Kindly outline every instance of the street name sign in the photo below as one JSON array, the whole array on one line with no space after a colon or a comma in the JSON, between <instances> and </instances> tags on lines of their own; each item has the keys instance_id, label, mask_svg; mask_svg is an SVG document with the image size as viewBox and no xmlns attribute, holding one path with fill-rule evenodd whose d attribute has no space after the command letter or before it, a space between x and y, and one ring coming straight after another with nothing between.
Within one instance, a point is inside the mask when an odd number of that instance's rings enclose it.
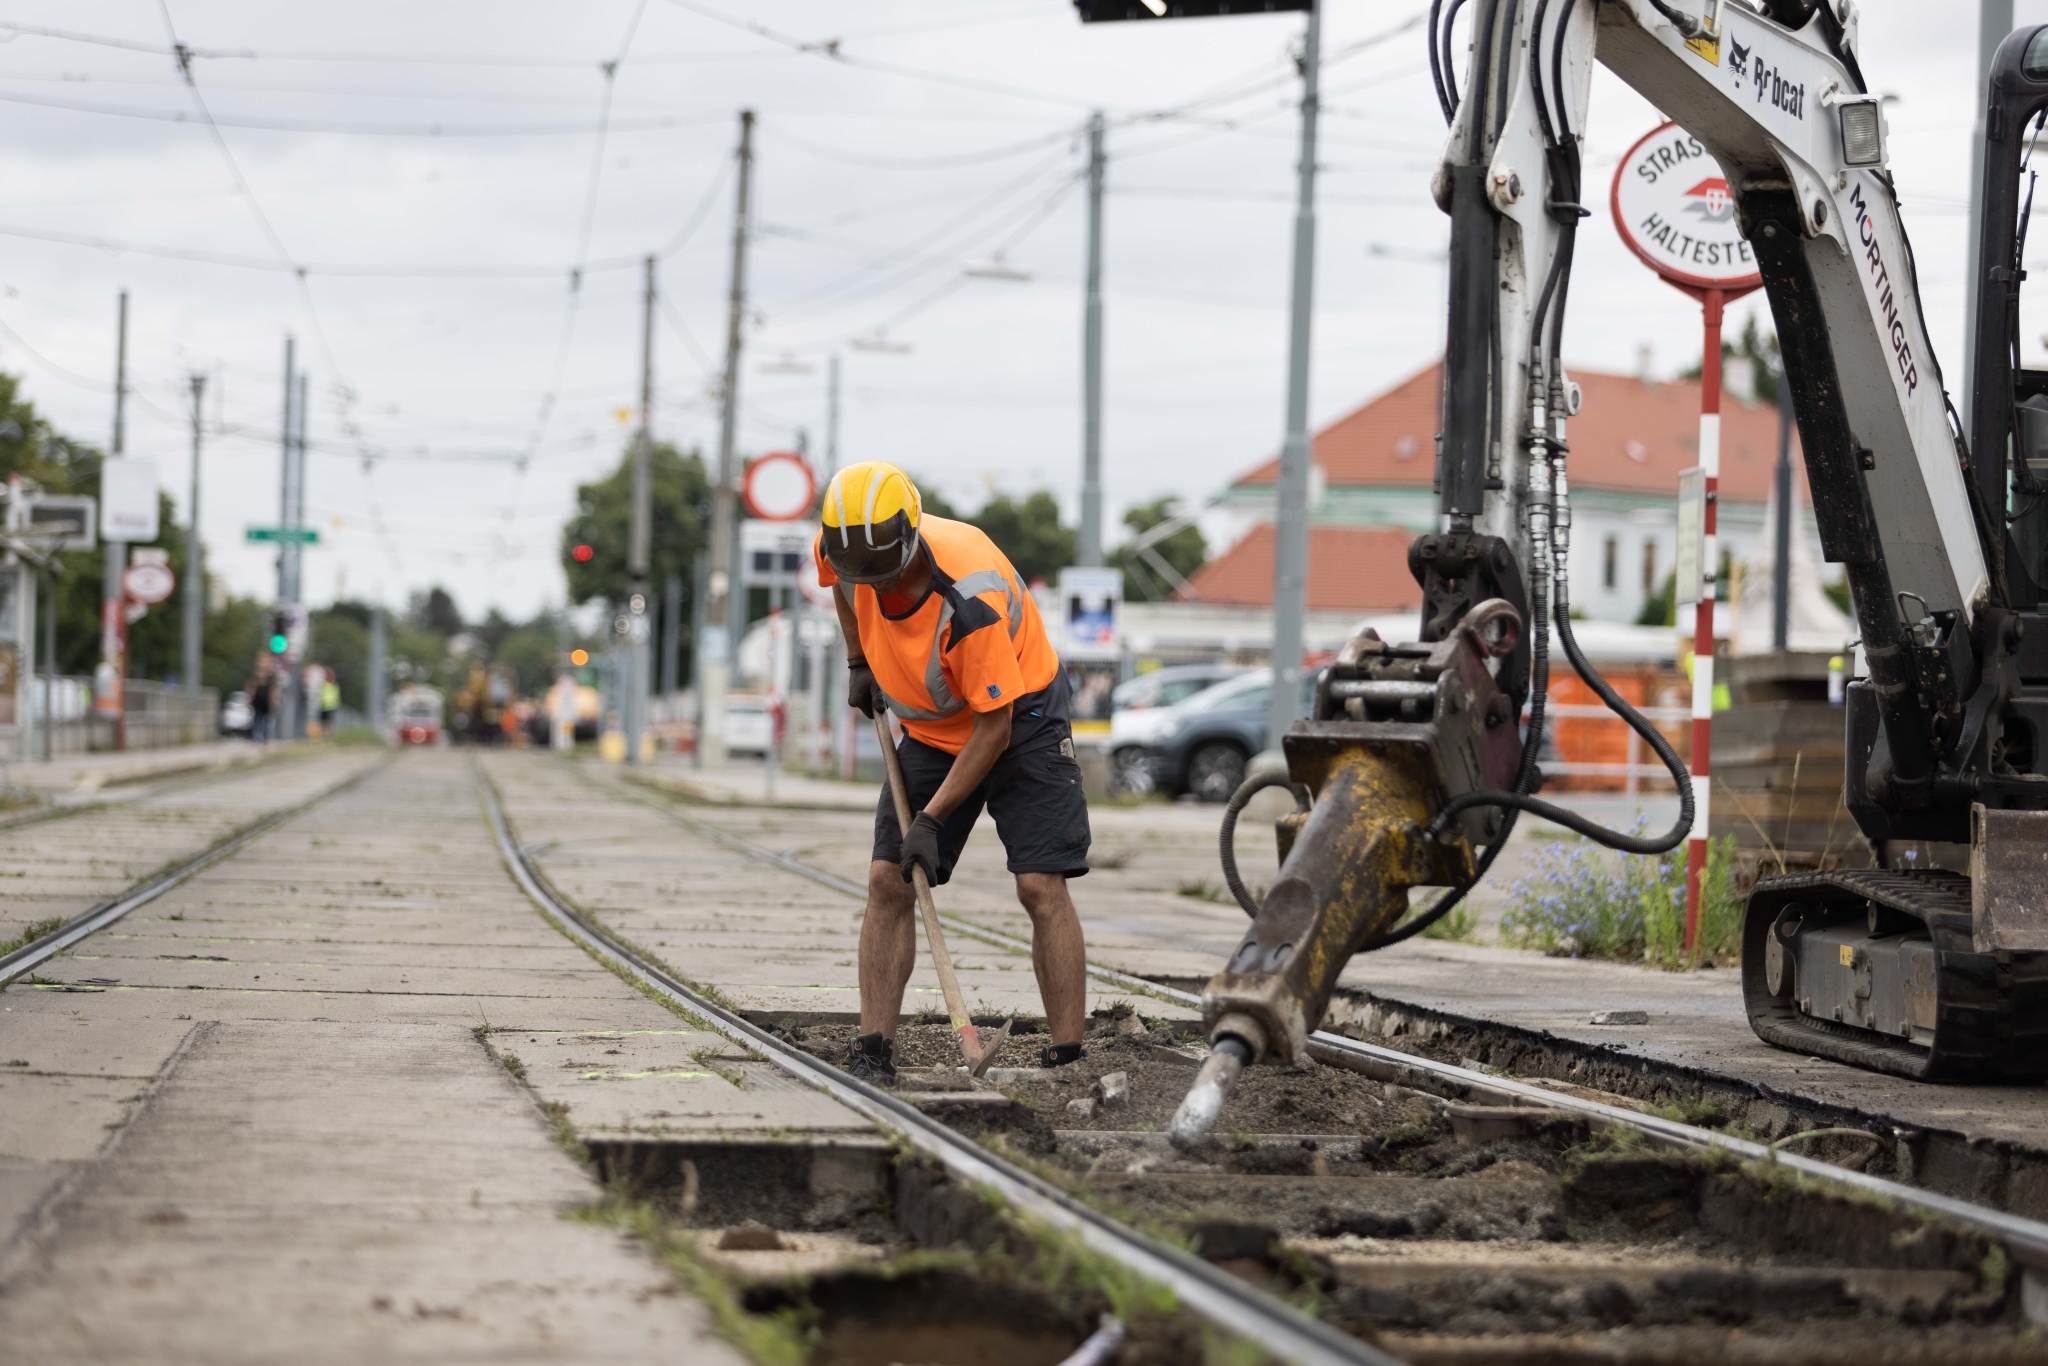
<instances>
[{"instance_id":1,"label":"street name sign","mask_svg":"<svg viewBox=\"0 0 2048 1366\"><path fill-rule=\"evenodd\" d=\"M304 545L318 545L320 538L318 530L314 528L250 527L245 530L245 539L250 542L290 543Z\"/></svg>"}]
</instances>

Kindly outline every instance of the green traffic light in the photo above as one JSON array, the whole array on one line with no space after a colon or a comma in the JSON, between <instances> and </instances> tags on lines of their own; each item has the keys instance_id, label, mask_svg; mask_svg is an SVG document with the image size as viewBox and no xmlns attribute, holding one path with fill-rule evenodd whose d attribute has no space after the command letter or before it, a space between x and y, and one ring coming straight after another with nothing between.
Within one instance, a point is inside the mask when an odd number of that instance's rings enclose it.
<instances>
[{"instance_id":1,"label":"green traffic light","mask_svg":"<svg viewBox=\"0 0 2048 1366\"><path fill-rule=\"evenodd\" d=\"M284 654L288 647L288 638L282 634L275 634L270 639L270 648L274 654Z\"/></svg>"}]
</instances>

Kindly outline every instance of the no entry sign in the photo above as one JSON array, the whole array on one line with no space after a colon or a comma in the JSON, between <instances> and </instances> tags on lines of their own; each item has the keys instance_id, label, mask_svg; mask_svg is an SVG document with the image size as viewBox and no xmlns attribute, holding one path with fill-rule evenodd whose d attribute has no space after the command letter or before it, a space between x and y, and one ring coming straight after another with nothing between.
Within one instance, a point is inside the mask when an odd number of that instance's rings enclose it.
<instances>
[{"instance_id":1,"label":"no entry sign","mask_svg":"<svg viewBox=\"0 0 2048 1366\"><path fill-rule=\"evenodd\" d=\"M763 455L750 463L744 476L743 497L756 518L771 521L789 521L802 517L811 510L816 493L815 481L808 464L801 456L786 452L776 452Z\"/></svg>"},{"instance_id":2,"label":"no entry sign","mask_svg":"<svg viewBox=\"0 0 2048 1366\"><path fill-rule=\"evenodd\" d=\"M1734 204L1722 168L1688 132L1668 122L1643 137L1623 157L1615 175L1611 197L1613 220L1622 238L1645 263L1669 281L1689 291L1718 290L1732 296L1755 289L1762 284L1754 254L1737 227Z\"/></svg>"}]
</instances>

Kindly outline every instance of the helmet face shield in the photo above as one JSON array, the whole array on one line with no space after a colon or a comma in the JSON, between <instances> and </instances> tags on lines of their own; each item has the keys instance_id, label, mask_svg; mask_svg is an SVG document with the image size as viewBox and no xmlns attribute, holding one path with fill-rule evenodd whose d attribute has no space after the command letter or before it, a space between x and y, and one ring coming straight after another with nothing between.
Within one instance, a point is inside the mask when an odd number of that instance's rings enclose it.
<instances>
[{"instance_id":1,"label":"helmet face shield","mask_svg":"<svg viewBox=\"0 0 2048 1366\"><path fill-rule=\"evenodd\" d=\"M900 512L880 523L824 528L823 538L825 554L835 574L844 582L874 585L893 581L910 565L918 547L918 537L907 516Z\"/></svg>"}]
</instances>

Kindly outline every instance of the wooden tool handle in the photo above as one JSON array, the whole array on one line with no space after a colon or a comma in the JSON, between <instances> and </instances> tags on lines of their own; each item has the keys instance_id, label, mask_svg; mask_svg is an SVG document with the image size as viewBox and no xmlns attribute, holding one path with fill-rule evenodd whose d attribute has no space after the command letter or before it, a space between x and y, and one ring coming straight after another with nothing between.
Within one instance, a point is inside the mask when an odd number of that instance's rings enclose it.
<instances>
[{"instance_id":1,"label":"wooden tool handle","mask_svg":"<svg viewBox=\"0 0 2048 1366\"><path fill-rule=\"evenodd\" d=\"M939 977L951 1024L971 1050L978 1051L978 1041L945 941L933 898L922 865L912 865L912 883L936 973ZM906 785L897 753L892 743L885 715L878 713L873 719L877 739L881 747L901 836L906 837L912 823Z\"/></svg>"}]
</instances>

